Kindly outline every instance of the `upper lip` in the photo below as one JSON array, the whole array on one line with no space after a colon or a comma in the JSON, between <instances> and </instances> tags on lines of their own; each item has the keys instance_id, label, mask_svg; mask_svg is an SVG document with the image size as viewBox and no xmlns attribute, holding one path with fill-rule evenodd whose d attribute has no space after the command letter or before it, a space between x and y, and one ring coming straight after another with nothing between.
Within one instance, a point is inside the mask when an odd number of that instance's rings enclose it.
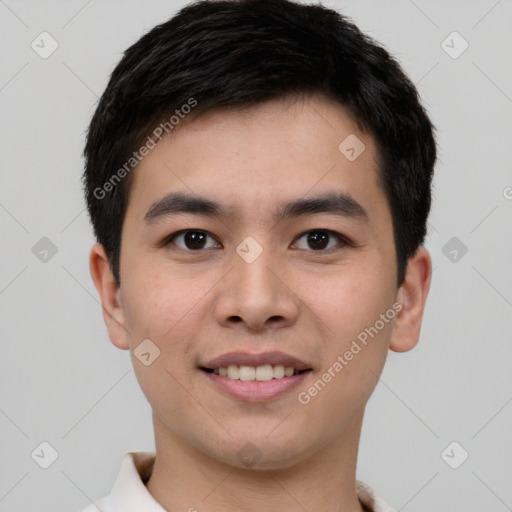
<instances>
[{"instance_id":1,"label":"upper lip","mask_svg":"<svg viewBox=\"0 0 512 512\"><path fill-rule=\"evenodd\" d=\"M227 367L230 365L249 366L254 367L268 365L276 365L280 364L286 367L292 367L298 371L312 369L312 367L298 358L282 352L276 351L253 354L246 352L237 351L223 354L212 359L201 365L202 368L215 369L221 367Z\"/></svg>"}]
</instances>

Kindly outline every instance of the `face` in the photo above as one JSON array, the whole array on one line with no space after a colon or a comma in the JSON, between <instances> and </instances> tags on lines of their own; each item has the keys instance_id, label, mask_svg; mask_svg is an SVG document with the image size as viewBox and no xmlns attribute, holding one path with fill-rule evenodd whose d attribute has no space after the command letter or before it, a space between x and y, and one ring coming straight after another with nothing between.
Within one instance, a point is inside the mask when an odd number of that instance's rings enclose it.
<instances>
[{"instance_id":1,"label":"face","mask_svg":"<svg viewBox=\"0 0 512 512\"><path fill-rule=\"evenodd\" d=\"M172 439L180 439L217 460L244 467L244 450L257 451L260 468L285 468L333 445L361 415L381 372L392 337L397 313L396 258L390 209L379 181L374 140L359 130L344 108L325 99L312 97L302 100L279 100L241 111L216 111L201 115L158 144L135 170L123 229L120 265L121 285L117 293L116 326L108 328L115 346L130 349L137 378L158 420ZM152 360L158 348L159 356L146 366L135 354L144 339ZM304 371L298 375L281 377L280 365ZM249 367L240 371L241 380L234 379L238 366Z\"/></svg>"}]
</instances>

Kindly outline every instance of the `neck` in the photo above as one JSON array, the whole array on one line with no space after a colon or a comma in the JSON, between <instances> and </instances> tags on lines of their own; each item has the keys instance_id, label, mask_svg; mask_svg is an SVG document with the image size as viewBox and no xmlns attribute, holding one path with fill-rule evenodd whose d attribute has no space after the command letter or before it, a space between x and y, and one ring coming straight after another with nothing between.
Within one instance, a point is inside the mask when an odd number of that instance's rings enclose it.
<instances>
[{"instance_id":1,"label":"neck","mask_svg":"<svg viewBox=\"0 0 512 512\"><path fill-rule=\"evenodd\" d=\"M303 512L307 510L322 510L326 512L360 512L364 510L357 497L355 486L355 476L358 446L363 416L363 410L337 441L290 467L270 470L244 469L226 464L200 451L170 431L157 415L153 413L156 449L156 458L152 474L146 486L151 495L168 511L184 510L192 512L233 512L241 510L256 512L272 510L285 510L289 512Z\"/></svg>"}]
</instances>

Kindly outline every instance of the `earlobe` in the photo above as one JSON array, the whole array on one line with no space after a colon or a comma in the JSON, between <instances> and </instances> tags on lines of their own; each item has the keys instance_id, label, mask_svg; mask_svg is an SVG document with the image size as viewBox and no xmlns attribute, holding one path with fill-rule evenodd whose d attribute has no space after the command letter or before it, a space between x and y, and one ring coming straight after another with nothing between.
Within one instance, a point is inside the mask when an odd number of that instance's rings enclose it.
<instances>
[{"instance_id":1,"label":"earlobe","mask_svg":"<svg viewBox=\"0 0 512 512\"><path fill-rule=\"evenodd\" d=\"M121 299L121 291L115 280L111 270L108 258L102 245L96 243L91 249L89 262L91 275L96 288L100 297L103 311L103 315L110 339L115 346L121 349L129 349L128 338L128 334L125 325L125 321L124 310Z\"/></svg>"},{"instance_id":2,"label":"earlobe","mask_svg":"<svg viewBox=\"0 0 512 512\"><path fill-rule=\"evenodd\" d=\"M391 339L390 349L397 352L404 352L410 350L415 347L419 340L420 330L426 301L430 287L432 267L432 263L429 253L424 247L420 247L417 251L414 256L409 259L405 279L397 295L397 301L403 306L396 318Z\"/></svg>"}]
</instances>

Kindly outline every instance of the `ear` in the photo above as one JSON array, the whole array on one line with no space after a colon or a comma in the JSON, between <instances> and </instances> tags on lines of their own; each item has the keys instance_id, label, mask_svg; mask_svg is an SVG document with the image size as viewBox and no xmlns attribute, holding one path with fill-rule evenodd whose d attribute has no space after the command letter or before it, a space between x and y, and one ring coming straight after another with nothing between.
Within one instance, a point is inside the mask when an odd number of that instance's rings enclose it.
<instances>
[{"instance_id":1,"label":"ear","mask_svg":"<svg viewBox=\"0 0 512 512\"><path fill-rule=\"evenodd\" d=\"M128 333L125 327L125 319L124 310L121 301L121 292L112 274L108 258L102 245L96 244L91 248L89 264L92 278L101 300L104 320L108 330L109 338L115 346L121 349L129 349L128 338Z\"/></svg>"},{"instance_id":2,"label":"ear","mask_svg":"<svg viewBox=\"0 0 512 512\"><path fill-rule=\"evenodd\" d=\"M390 349L396 352L403 352L408 351L415 347L419 340L420 330L425 305L431 282L432 263L429 253L424 247L420 247L415 254L408 262L405 279L397 295L397 301L403 306L395 320L391 340Z\"/></svg>"}]
</instances>

